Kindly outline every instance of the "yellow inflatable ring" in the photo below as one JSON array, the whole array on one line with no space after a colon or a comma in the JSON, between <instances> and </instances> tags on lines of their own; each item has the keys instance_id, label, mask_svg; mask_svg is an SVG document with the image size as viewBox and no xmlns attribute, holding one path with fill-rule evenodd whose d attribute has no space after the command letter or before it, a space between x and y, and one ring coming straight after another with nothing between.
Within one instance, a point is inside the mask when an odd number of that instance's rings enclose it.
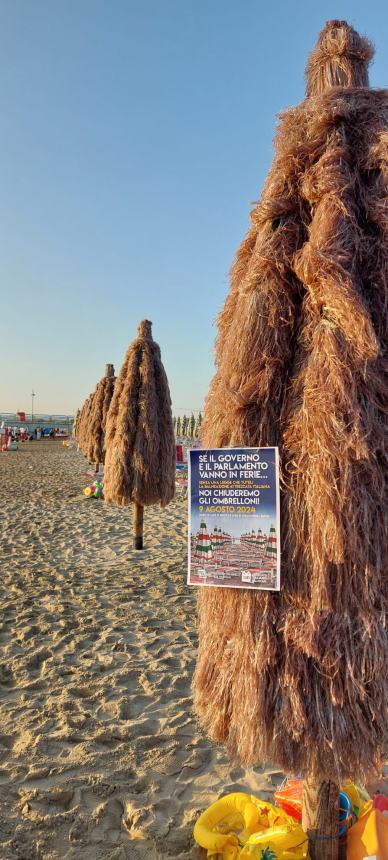
<instances>
[{"instance_id":1,"label":"yellow inflatable ring","mask_svg":"<svg viewBox=\"0 0 388 860\"><path fill-rule=\"evenodd\" d=\"M201 814L194 827L194 839L202 847L207 850L208 859L218 855L224 860L258 860L263 856L275 856L277 860L303 860L307 855L307 839L300 825L281 809L256 797L240 792L223 796Z\"/></svg>"}]
</instances>

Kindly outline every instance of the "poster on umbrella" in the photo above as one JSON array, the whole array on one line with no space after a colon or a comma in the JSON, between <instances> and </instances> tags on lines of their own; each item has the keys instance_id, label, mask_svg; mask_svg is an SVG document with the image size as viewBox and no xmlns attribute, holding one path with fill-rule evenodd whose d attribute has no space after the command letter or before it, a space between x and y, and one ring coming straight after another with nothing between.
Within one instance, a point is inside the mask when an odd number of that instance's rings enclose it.
<instances>
[{"instance_id":1,"label":"poster on umbrella","mask_svg":"<svg viewBox=\"0 0 388 860\"><path fill-rule=\"evenodd\" d=\"M280 590L280 559L279 462L278 447L264 448L240 448L198 449L189 451L189 526L188 585L274 590Z\"/></svg>"}]
</instances>

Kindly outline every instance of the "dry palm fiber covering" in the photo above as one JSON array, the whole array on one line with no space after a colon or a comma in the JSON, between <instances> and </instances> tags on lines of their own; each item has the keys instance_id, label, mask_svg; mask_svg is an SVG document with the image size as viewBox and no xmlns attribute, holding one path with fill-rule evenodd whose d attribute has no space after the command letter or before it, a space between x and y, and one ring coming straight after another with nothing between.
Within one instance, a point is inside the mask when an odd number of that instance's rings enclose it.
<instances>
[{"instance_id":1,"label":"dry palm fiber covering","mask_svg":"<svg viewBox=\"0 0 388 860\"><path fill-rule=\"evenodd\" d=\"M82 408L77 429L77 440L83 454L86 458L88 455L88 437L91 417L93 409L94 394L91 394L85 402Z\"/></svg>"},{"instance_id":2,"label":"dry palm fiber covering","mask_svg":"<svg viewBox=\"0 0 388 860\"><path fill-rule=\"evenodd\" d=\"M113 364L107 364L105 374L97 385L93 398L93 409L90 416L89 426L87 429L87 457L90 463L104 463L105 453L105 433L107 416L114 389L115 382L114 369Z\"/></svg>"},{"instance_id":3,"label":"dry palm fiber covering","mask_svg":"<svg viewBox=\"0 0 388 860\"><path fill-rule=\"evenodd\" d=\"M194 682L195 706L203 725L215 741L227 744L233 756L247 764L270 760L287 771L340 781L346 774L361 780L387 750L388 648L386 625L387 601L388 518L387 478L388 344L388 91L354 86L321 89L327 74L317 72L318 57L334 71L336 32L341 69L355 53L354 41L367 60L371 54L370 46L342 22L328 22L311 60L318 92L308 78L309 98L282 116L276 140L276 153L261 199L252 214L252 226L240 248L231 274L231 289L219 318L215 374L207 399L202 439L204 446L279 445L281 465L282 583L281 593L215 588L199 589L200 647Z\"/></svg>"},{"instance_id":4,"label":"dry palm fiber covering","mask_svg":"<svg viewBox=\"0 0 388 860\"><path fill-rule=\"evenodd\" d=\"M77 439L78 427L80 412L80 410L78 409L74 418L72 430L72 435L73 435L75 439Z\"/></svg>"},{"instance_id":5,"label":"dry palm fiber covering","mask_svg":"<svg viewBox=\"0 0 388 860\"><path fill-rule=\"evenodd\" d=\"M81 412L78 429L78 441L81 449L84 454L85 429L87 422L87 418L90 408L91 394L84 403Z\"/></svg>"},{"instance_id":6,"label":"dry palm fiber covering","mask_svg":"<svg viewBox=\"0 0 388 860\"><path fill-rule=\"evenodd\" d=\"M115 386L106 424L104 488L105 500L123 506L127 505L132 501L144 506L160 502L164 507L173 499L175 488L175 448L170 395L167 377L161 359L160 347L153 341L150 321L144 320L139 324L137 337L129 348Z\"/></svg>"},{"instance_id":7,"label":"dry palm fiber covering","mask_svg":"<svg viewBox=\"0 0 388 860\"><path fill-rule=\"evenodd\" d=\"M87 447L88 431L90 422L90 418L92 413L93 407L93 394L90 394L85 403L84 407L82 411L82 417L80 429L80 438L79 442L81 450L85 457L87 457Z\"/></svg>"}]
</instances>

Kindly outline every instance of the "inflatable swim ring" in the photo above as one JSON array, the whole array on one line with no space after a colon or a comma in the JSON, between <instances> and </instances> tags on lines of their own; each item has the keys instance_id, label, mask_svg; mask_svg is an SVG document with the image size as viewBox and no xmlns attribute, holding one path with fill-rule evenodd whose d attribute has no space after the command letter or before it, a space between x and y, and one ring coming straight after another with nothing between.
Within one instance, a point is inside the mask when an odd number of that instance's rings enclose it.
<instances>
[{"instance_id":1,"label":"inflatable swim ring","mask_svg":"<svg viewBox=\"0 0 388 860\"><path fill-rule=\"evenodd\" d=\"M282 810L269 803L247 794L239 792L224 796L211 805L199 818L194 828L194 838L199 845L207 850L207 857L215 859L218 855L223 860L281 860L303 860L307 855L307 839L300 825Z\"/></svg>"}]
</instances>

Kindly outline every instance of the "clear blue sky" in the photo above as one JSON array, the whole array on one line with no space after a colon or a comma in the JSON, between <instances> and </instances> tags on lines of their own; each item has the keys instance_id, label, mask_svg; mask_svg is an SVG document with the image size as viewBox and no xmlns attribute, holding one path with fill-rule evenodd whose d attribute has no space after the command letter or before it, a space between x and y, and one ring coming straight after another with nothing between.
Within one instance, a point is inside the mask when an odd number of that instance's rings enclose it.
<instances>
[{"instance_id":1,"label":"clear blue sky","mask_svg":"<svg viewBox=\"0 0 388 860\"><path fill-rule=\"evenodd\" d=\"M246 232L251 201L258 197L272 157L272 141L278 112L304 98L304 62L327 18L345 18L374 41L377 54L370 73L372 86L387 85L388 10L384 1L341 0L336 2L231 0L0 0L1 210L0 411L31 410L30 388L37 392L35 408L38 412L73 412L97 383L108 361L119 367L140 319L151 318L170 383L175 411L201 408L213 370L214 321L228 289L228 273L235 251Z\"/></svg>"}]
</instances>

